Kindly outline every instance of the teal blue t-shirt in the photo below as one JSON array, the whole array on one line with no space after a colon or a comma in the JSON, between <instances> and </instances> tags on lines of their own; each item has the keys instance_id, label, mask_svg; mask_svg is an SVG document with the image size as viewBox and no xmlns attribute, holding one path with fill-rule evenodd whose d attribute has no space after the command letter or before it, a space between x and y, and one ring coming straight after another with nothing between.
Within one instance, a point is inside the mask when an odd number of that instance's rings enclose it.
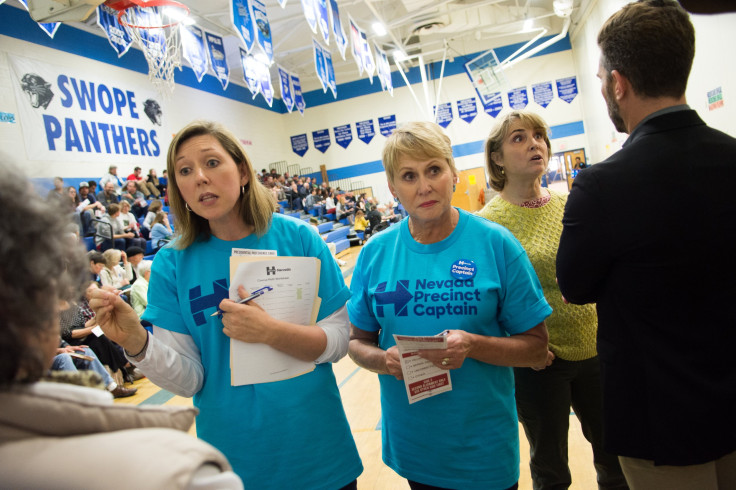
<instances>
[{"instance_id":1,"label":"teal blue t-shirt","mask_svg":"<svg viewBox=\"0 0 736 490\"><path fill-rule=\"evenodd\" d=\"M458 329L481 335L501 337L522 333L541 323L552 311L545 300L540 283L522 247L509 231L498 225L460 210L459 222L449 237L439 242L427 245L417 243L410 234L407 220L374 236L361 251L351 282L351 300L347 303L351 322L361 330L379 332L379 346L385 350L395 345L393 334L416 335L435 335L446 329ZM519 480L519 443L512 368L492 365L466 358L462 368L450 371L452 390L409 405L404 382L389 375L379 375L381 389L383 458L385 463L405 478L429 485L447 488L507 489ZM456 264L455 276L451 271Z\"/></svg>"},{"instance_id":2,"label":"teal blue t-shirt","mask_svg":"<svg viewBox=\"0 0 736 490\"><path fill-rule=\"evenodd\" d=\"M275 250L278 256L311 256L321 259L319 296L322 300L318 320L325 318L343 306L349 297L341 272L323 241L304 222L275 214L270 230L261 238L254 235L232 242L212 238L197 242L182 251L168 246L160 250L155 257L150 278L148 305L144 318L159 327L191 336L199 349L204 370L204 385L194 397L194 404L200 411L196 423L198 436L223 452L247 488L262 489L338 489L353 481L362 471L362 466L344 411L331 364L320 364L310 373L283 381L234 387L230 385L230 340L222 331L222 320L212 316L221 300L229 295L229 260L233 249Z\"/></svg>"}]
</instances>

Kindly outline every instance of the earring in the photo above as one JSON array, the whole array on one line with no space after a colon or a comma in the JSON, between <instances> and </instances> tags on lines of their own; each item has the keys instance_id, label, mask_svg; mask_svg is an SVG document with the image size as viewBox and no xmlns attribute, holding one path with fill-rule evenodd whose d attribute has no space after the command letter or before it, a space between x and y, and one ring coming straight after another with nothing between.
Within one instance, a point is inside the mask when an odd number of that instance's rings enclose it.
<instances>
[{"instance_id":1,"label":"earring","mask_svg":"<svg viewBox=\"0 0 736 490\"><path fill-rule=\"evenodd\" d=\"M185 202L185 207L188 212L191 212L191 210L189 206L188 207L188 203Z\"/></svg>"},{"instance_id":2,"label":"earring","mask_svg":"<svg viewBox=\"0 0 736 490\"><path fill-rule=\"evenodd\" d=\"M502 166L501 169L501 174L505 174L504 168Z\"/></svg>"},{"instance_id":3,"label":"earring","mask_svg":"<svg viewBox=\"0 0 736 490\"><path fill-rule=\"evenodd\" d=\"M456 184L454 184L453 187L453 194L456 190Z\"/></svg>"},{"instance_id":4,"label":"earring","mask_svg":"<svg viewBox=\"0 0 736 490\"><path fill-rule=\"evenodd\" d=\"M241 196L244 195L245 191L245 186L243 186L245 185L241 186Z\"/></svg>"}]
</instances>

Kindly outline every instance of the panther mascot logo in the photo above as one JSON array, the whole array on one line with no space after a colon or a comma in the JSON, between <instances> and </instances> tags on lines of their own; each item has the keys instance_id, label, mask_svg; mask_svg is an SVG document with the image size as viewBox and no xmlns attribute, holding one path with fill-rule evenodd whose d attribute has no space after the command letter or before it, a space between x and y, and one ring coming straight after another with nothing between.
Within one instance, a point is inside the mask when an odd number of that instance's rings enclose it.
<instances>
[{"instance_id":1,"label":"panther mascot logo","mask_svg":"<svg viewBox=\"0 0 736 490\"><path fill-rule=\"evenodd\" d=\"M50 103L54 96L54 95L50 88L51 84L46 82L43 78L38 75L31 73L26 73L21 80L21 88L29 97L32 108L38 108L42 106L45 110Z\"/></svg>"},{"instance_id":2,"label":"panther mascot logo","mask_svg":"<svg viewBox=\"0 0 736 490\"><path fill-rule=\"evenodd\" d=\"M159 104L156 100L151 99L147 99L144 103L144 111L147 116L150 120L153 123L160 126L162 125L162 112L161 108Z\"/></svg>"}]
</instances>

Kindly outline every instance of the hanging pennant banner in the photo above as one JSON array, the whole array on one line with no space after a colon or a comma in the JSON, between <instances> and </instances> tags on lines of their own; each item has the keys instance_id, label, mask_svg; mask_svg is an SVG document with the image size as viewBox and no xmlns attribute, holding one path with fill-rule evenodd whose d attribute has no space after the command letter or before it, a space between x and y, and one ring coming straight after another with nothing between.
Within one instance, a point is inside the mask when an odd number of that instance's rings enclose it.
<instances>
[{"instance_id":1,"label":"hanging pennant banner","mask_svg":"<svg viewBox=\"0 0 736 490\"><path fill-rule=\"evenodd\" d=\"M370 82L373 83L373 77L375 69L375 65L371 50L368 42L366 33L361 30L360 33L362 44L363 65L364 71L368 74Z\"/></svg>"},{"instance_id":2,"label":"hanging pennant banner","mask_svg":"<svg viewBox=\"0 0 736 490\"><path fill-rule=\"evenodd\" d=\"M207 50L205 45L204 34L202 30L195 25L181 25L180 32L182 49L182 53L184 57L189 63L196 77L199 83L207 71L209 64Z\"/></svg>"},{"instance_id":3,"label":"hanging pennant banner","mask_svg":"<svg viewBox=\"0 0 736 490\"><path fill-rule=\"evenodd\" d=\"M281 97L289 113L293 111L294 105L294 100L292 94L289 73L279 66L277 66L278 70L280 85Z\"/></svg>"},{"instance_id":4,"label":"hanging pennant banner","mask_svg":"<svg viewBox=\"0 0 736 490\"><path fill-rule=\"evenodd\" d=\"M382 61L382 51L375 42L373 44L376 57L375 59L376 63L376 67L377 75L381 85L382 90L384 91L387 89L386 78L384 72L384 67Z\"/></svg>"},{"instance_id":5,"label":"hanging pennant banner","mask_svg":"<svg viewBox=\"0 0 736 490\"><path fill-rule=\"evenodd\" d=\"M269 67L273 62L273 49L270 25L268 20L265 6L261 0L251 0L252 4L252 9L255 25L256 39L260 47L267 58Z\"/></svg>"},{"instance_id":6,"label":"hanging pennant banner","mask_svg":"<svg viewBox=\"0 0 736 490\"><path fill-rule=\"evenodd\" d=\"M327 4L327 0L312 0L317 18L317 22L325 44L329 45L330 25L330 20L331 10Z\"/></svg>"},{"instance_id":7,"label":"hanging pennant banner","mask_svg":"<svg viewBox=\"0 0 736 490\"><path fill-rule=\"evenodd\" d=\"M274 92L271 80L269 66L256 60L255 62L258 67L259 79L260 91L266 101L270 107L272 107Z\"/></svg>"},{"instance_id":8,"label":"hanging pennant banner","mask_svg":"<svg viewBox=\"0 0 736 490\"><path fill-rule=\"evenodd\" d=\"M575 76L571 77L556 80L557 91L558 93L558 97L568 103L571 103L578 93L578 90Z\"/></svg>"},{"instance_id":9,"label":"hanging pennant banner","mask_svg":"<svg viewBox=\"0 0 736 490\"><path fill-rule=\"evenodd\" d=\"M291 136L291 143L293 152L302 158L309 148L307 135L306 133L298 135Z\"/></svg>"},{"instance_id":10,"label":"hanging pennant banner","mask_svg":"<svg viewBox=\"0 0 736 490\"><path fill-rule=\"evenodd\" d=\"M434 106L435 116L436 123L442 127L447 128L454 118L452 108L452 104L448 102L448 103L439 104L438 106Z\"/></svg>"},{"instance_id":11,"label":"hanging pennant banner","mask_svg":"<svg viewBox=\"0 0 736 490\"><path fill-rule=\"evenodd\" d=\"M328 86L332 92L335 99L337 98L336 91L337 90L333 62L331 54L326 48L322 48L323 50L323 55L325 66L327 79L326 82Z\"/></svg>"},{"instance_id":12,"label":"hanging pennant banner","mask_svg":"<svg viewBox=\"0 0 736 490\"><path fill-rule=\"evenodd\" d=\"M132 44L132 40L128 31L117 19L118 11L111 8L103 4L97 7L97 23L106 33L109 43L116 50L119 58L126 53Z\"/></svg>"},{"instance_id":13,"label":"hanging pennant banner","mask_svg":"<svg viewBox=\"0 0 736 490\"><path fill-rule=\"evenodd\" d=\"M330 17L332 21L332 31L334 35L337 47L343 60L346 59L345 55L348 42L340 18L337 2L337 0L329 0L331 13Z\"/></svg>"},{"instance_id":14,"label":"hanging pennant banner","mask_svg":"<svg viewBox=\"0 0 736 490\"><path fill-rule=\"evenodd\" d=\"M229 82L229 69L225 55L222 37L216 35L205 31L205 37L210 57L210 63L215 75L220 81L223 87L223 90L227 89Z\"/></svg>"},{"instance_id":15,"label":"hanging pennant banner","mask_svg":"<svg viewBox=\"0 0 736 490\"><path fill-rule=\"evenodd\" d=\"M328 129L312 131L314 145L320 152L325 153L330 146L331 142L330 134Z\"/></svg>"},{"instance_id":16,"label":"hanging pennant banner","mask_svg":"<svg viewBox=\"0 0 736 490\"><path fill-rule=\"evenodd\" d=\"M477 108L475 96L470 98L457 101L458 114L459 118L463 120L468 123L471 123L478 113Z\"/></svg>"},{"instance_id":17,"label":"hanging pennant banner","mask_svg":"<svg viewBox=\"0 0 736 490\"><path fill-rule=\"evenodd\" d=\"M366 144L369 144L375 135L373 120L369 119L370 120L356 122L357 137Z\"/></svg>"},{"instance_id":18,"label":"hanging pennant banner","mask_svg":"<svg viewBox=\"0 0 736 490\"><path fill-rule=\"evenodd\" d=\"M317 34L317 16L316 11L315 0L301 0L302 5L305 17L307 21L310 28L314 34Z\"/></svg>"},{"instance_id":19,"label":"hanging pennant banner","mask_svg":"<svg viewBox=\"0 0 736 490\"><path fill-rule=\"evenodd\" d=\"M536 84L532 85L533 93L533 97L535 102L544 108L548 106L554 97L552 82L545 82Z\"/></svg>"},{"instance_id":20,"label":"hanging pennant banner","mask_svg":"<svg viewBox=\"0 0 736 490\"><path fill-rule=\"evenodd\" d=\"M379 130L382 135L386 137L390 136L397 127L396 119L396 115L390 115L388 116L378 117L378 122Z\"/></svg>"},{"instance_id":21,"label":"hanging pennant banner","mask_svg":"<svg viewBox=\"0 0 736 490\"><path fill-rule=\"evenodd\" d=\"M293 93L295 107L299 110L299 112L303 115L306 107L301 88L300 80L296 75L290 74L292 90L292 95Z\"/></svg>"},{"instance_id":22,"label":"hanging pennant banner","mask_svg":"<svg viewBox=\"0 0 736 490\"><path fill-rule=\"evenodd\" d=\"M340 126L334 127L335 140L337 144L346 149L352 141L353 137L352 133L351 124L346 124Z\"/></svg>"},{"instance_id":23,"label":"hanging pennant banner","mask_svg":"<svg viewBox=\"0 0 736 490\"><path fill-rule=\"evenodd\" d=\"M254 100L260 90L259 76L257 62L253 56L248 54L243 48L239 48L244 77L248 88L251 92Z\"/></svg>"},{"instance_id":24,"label":"hanging pennant banner","mask_svg":"<svg viewBox=\"0 0 736 490\"><path fill-rule=\"evenodd\" d=\"M520 87L511 90L507 93L510 107L515 110L521 110L525 108L528 104L528 93L526 87Z\"/></svg>"},{"instance_id":25,"label":"hanging pennant banner","mask_svg":"<svg viewBox=\"0 0 736 490\"><path fill-rule=\"evenodd\" d=\"M243 42L247 52L250 53L256 40L255 36L253 19L251 13L250 0L232 0L230 12L232 24L239 36Z\"/></svg>"},{"instance_id":26,"label":"hanging pennant banner","mask_svg":"<svg viewBox=\"0 0 736 490\"><path fill-rule=\"evenodd\" d=\"M54 23L37 23L40 28L45 32L53 39L55 34L59 27L61 23L59 21ZM28 12L29 10L27 4L27 0L19 0L21 4L25 7Z\"/></svg>"},{"instance_id":27,"label":"hanging pennant banner","mask_svg":"<svg viewBox=\"0 0 736 490\"><path fill-rule=\"evenodd\" d=\"M287 4L287 0L278 0L279 5L283 8L285 8L286 4Z\"/></svg>"},{"instance_id":28,"label":"hanging pennant banner","mask_svg":"<svg viewBox=\"0 0 736 490\"><path fill-rule=\"evenodd\" d=\"M501 92L496 92L488 95L488 101L483 103L485 112L494 118L503 110L503 98Z\"/></svg>"},{"instance_id":29,"label":"hanging pennant banner","mask_svg":"<svg viewBox=\"0 0 736 490\"><path fill-rule=\"evenodd\" d=\"M362 39L360 34L360 30L350 15L349 18L349 23L351 43L351 52L355 60L358 67L359 73L362 77L363 71L363 64L362 43Z\"/></svg>"},{"instance_id":30,"label":"hanging pennant banner","mask_svg":"<svg viewBox=\"0 0 736 490\"><path fill-rule=\"evenodd\" d=\"M328 79L327 70L325 62L324 54L321 46L317 40L313 39L313 45L315 68L317 75L323 90L323 92L326 92L329 84Z\"/></svg>"},{"instance_id":31,"label":"hanging pennant banner","mask_svg":"<svg viewBox=\"0 0 736 490\"><path fill-rule=\"evenodd\" d=\"M382 84L382 88L385 87L384 89L388 91L391 96L393 96L393 84L391 76L391 71L389 61L387 56L385 52L376 47L376 61L379 74Z\"/></svg>"}]
</instances>

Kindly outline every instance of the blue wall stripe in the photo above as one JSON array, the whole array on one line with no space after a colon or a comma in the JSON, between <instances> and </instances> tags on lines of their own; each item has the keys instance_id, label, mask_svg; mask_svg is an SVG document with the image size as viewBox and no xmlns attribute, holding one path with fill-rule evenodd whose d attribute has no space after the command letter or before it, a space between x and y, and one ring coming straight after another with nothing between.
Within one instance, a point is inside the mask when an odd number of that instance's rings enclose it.
<instances>
[{"instance_id":1,"label":"blue wall stripe","mask_svg":"<svg viewBox=\"0 0 736 490\"><path fill-rule=\"evenodd\" d=\"M551 139L555 139L560 138L582 134L584 134L584 126L583 121L577 121L575 122L569 123L551 127L550 136Z\"/></svg>"}]
</instances>

